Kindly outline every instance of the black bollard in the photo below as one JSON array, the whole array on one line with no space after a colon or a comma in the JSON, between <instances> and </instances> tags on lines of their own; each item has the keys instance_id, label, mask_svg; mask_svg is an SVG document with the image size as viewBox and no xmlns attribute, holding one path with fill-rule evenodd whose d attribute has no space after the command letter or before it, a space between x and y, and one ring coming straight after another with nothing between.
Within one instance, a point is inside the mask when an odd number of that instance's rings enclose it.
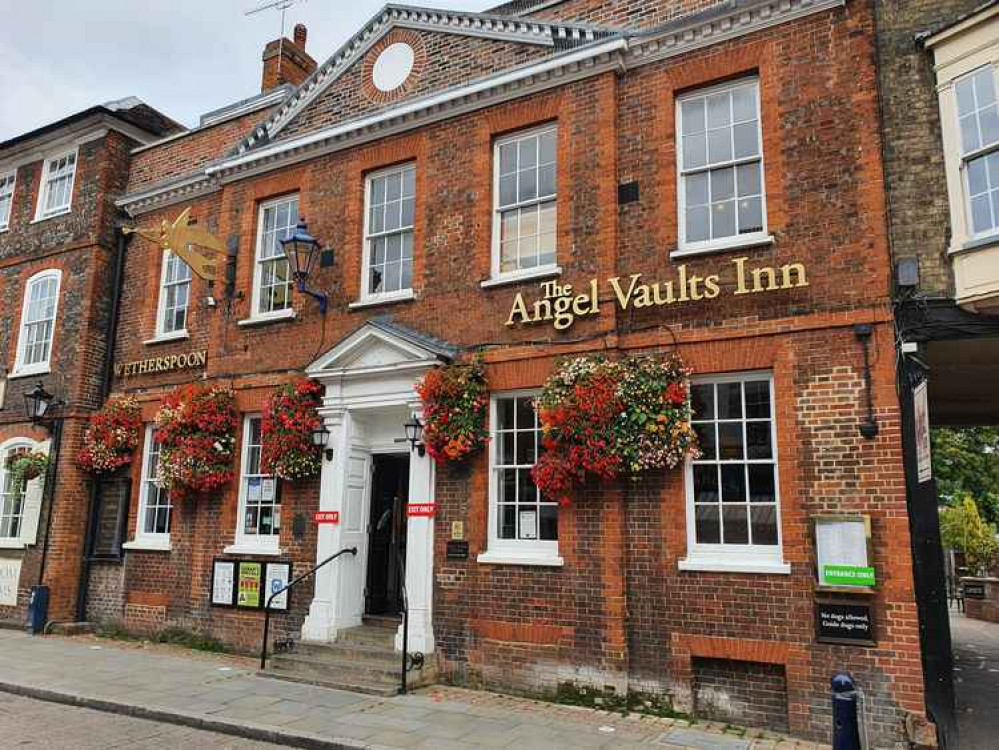
<instances>
[{"instance_id":1,"label":"black bollard","mask_svg":"<svg viewBox=\"0 0 999 750\"><path fill-rule=\"evenodd\" d=\"M858 717L858 695L852 678L849 674L839 673L831 678L833 719L833 750L861 750Z\"/></svg>"}]
</instances>

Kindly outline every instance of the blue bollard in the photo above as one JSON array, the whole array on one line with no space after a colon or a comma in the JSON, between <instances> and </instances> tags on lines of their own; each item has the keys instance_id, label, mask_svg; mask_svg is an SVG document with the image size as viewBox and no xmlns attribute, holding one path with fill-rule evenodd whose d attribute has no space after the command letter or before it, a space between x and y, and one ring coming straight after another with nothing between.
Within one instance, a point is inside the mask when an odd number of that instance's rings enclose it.
<instances>
[{"instance_id":1,"label":"blue bollard","mask_svg":"<svg viewBox=\"0 0 999 750\"><path fill-rule=\"evenodd\" d=\"M834 724L833 733L833 750L861 750L858 717L858 697L852 677L848 674L840 673L833 676L831 680L833 720Z\"/></svg>"}]
</instances>

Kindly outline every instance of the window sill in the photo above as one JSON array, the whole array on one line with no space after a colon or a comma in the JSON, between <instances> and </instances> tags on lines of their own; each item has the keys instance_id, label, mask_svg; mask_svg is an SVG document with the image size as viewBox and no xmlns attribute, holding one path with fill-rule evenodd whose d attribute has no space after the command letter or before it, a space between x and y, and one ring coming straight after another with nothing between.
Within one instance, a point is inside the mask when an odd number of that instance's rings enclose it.
<instances>
[{"instance_id":1,"label":"window sill","mask_svg":"<svg viewBox=\"0 0 999 750\"><path fill-rule=\"evenodd\" d=\"M9 231L9 226L7 225L2 225L4 226L0 226L0 235Z\"/></svg>"},{"instance_id":2,"label":"window sill","mask_svg":"<svg viewBox=\"0 0 999 750\"><path fill-rule=\"evenodd\" d=\"M510 565L544 567L564 567L564 559L558 556L554 557L543 555L518 555L510 553L495 553L487 552L478 555L477 562L483 564Z\"/></svg>"},{"instance_id":3,"label":"window sill","mask_svg":"<svg viewBox=\"0 0 999 750\"><path fill-rule=\"evenodd\" d=\"M22 550L27 548L27 544L20 539L4 538L6 539L0 539L0 549Z\"/></svg>"},{"instance_id":4,"label":"window sill","mask_svg":"<svg viewBox=\"0 0 999 750\"><path fill-rule=\"evenodd\" d=\"M31 220L30 224L37 224L52 219L67 215L67 214L71 213L71 208L67 207L66 209L44 216L37 216Z\"/></svg>"},{"instance_id":5,"label":"window sill","mask_svg":"<svg viewBox=\"0 0 999 750\"><path fill-rule=\"evenodd\" d=\"M250 327L263 325L295 319L298 313L292 308L287 309L274 313L262 314L238 321L238 325L242 327Z\"/></svg>"},{"instance_id":6,"label":"window sill","mask_svg":"<svg viewBox=\"0 0 999 750\"><path fill-rule=\"evenodd\" d=\"M689 557L678 562L678 570L683 571L762 574L783 575L788 575L792 572L790 565L774 558L753 559L752 557L735 557L728 559L719 556L711 557Z\"/></svg>"},{"instance_id":7,"label":"window sill","mask_svg":"<svg viewBox=\"0 0 999 750\"><path fill-rule=\"evenodd\" d=\"M177 341L186 340L190 338L190 336L187 330L179 331L155 336L155 337L144 341L143 345L152 345Z\"/></svg>"},{"instance_id":8,"label":"window sill","mask_svg":"<svg viewBox=\"0 0 999 750\"><path fill-rule=\"evenodd\" d=\"M238 555L254 555L279 556L284 553L277 544L272 545L254 544L247 542L238 542L223 549L223 554Z\"/></svg>"},{"instance_id":9,"label":"window sill","mask_svg":"<svg viewBox=\"0 0 999 750\"><path fill-rule=\"evenodd\" d=\"M999 233L993 233L993 234L971 239L963 243L957 247L951 248L950 253L952 255L962 254L967 252L971 252L992 246L999 245Z\"/></svg>"},{"instance_id":10,"label":"window sill","mask_svg":"<svg viewBox=\"0 0 999 750\"><path fill-rule=\"evenodd\" d=\"M21 369L16 369L7 376L7 380L15 380L20 378L24 378L42 375L51 373L51 368L48 364L42 367L32 367Z\"/></svg>"},{"instance_id":11,"label":"window sill","mask_svg":"<svg viewBox=\"0 0 999 750\"><path fill-rule=\"evenodd\" d=\"M128 551L171 552L172 549L170 539L147 539L137 538L137 539L127 542L122 545L122 549Z\"/></svg>"},{"instance_id":12,"label":"window sill","mask_svg":"<svg viewBox=\"0 0 999 750\"><path fill-rule=\"evenodd\" d=\"M348 305L348 310L354 310L404 302L412 301L416 299L416 293L411 289L403 292L380 295L373 295L354 302Z\"/></svg>"},{"instance_id":13,"label":"window sill","mask_svg":"<svg viewBox=\"0 0 999 750\"><path fill-rule=\"evenodd\" d=\"M734 237L714 242L700 244L690 247L682 248L670 253L670 258L678 258L724 252L736 250L743 250L775 244L775 238L771 235L754 234Z\"/></svg>"},{"instance_id":14,"label":"window sill","mask_svg":"<svg viewBox=\"0 0 999 750\"><path fill-rule=\"evenodd\" d=\"M516 284L534 280L555 278L562 274L562 268L559 266L546 266L537 268L497 275L480 283L481 288L492 288Z\"/></svg>"}]
</instances>

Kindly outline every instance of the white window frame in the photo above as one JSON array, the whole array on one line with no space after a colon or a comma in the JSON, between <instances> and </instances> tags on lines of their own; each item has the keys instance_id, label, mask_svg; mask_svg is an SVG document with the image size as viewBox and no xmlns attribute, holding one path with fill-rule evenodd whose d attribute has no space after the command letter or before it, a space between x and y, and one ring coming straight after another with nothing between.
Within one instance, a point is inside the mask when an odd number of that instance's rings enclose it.
<instances>
[{"instance_id":1,"label":"white window frame","mask_svg":"<svg viewBox=\"0 0 999 750\"><path fill-rule=\"evenodd\" d=\"M190 269L186 262L170 250L163 250L155 333L155 341L188 338L187 324L190 313L191 287L193 280ZM168 286L176 287L186 283L188 287L188 298L185 307L185 324L183 328L170 331L166 331L165 320ZM175 258L180 263L188 267L189 277L185 282L167 282L167 273L170 260Z\"/></svg>"},{"instance_id":2,"label":"white window frame","mask_svg":"<svg viewBox=\"0 0 999 750\"><path fill-rule=\"evenodd\" d=\"M375 171L365 176L362 263L361 293L360 301L369 303L414 299L413 272L411 272L410 287L388 292L369 292L370 280L370 269L372 240L393 235L405 235L408 231L413 237L413 271L415 271L415 256L416 252L415 241L416 209L416 162L410 162ZM370 231L371 195L374 180L396 173L401 174L411 169L414 174L414 209L413 224L390 231L385 231L372 235Z\"/></svg>"},{"instance_id":3,"label":"white window frame","mask_svg":"<svg viewBox=\"0 0 999 750\"><path fill-rule=\"evenodd\" d=\"M0 232L6 231L9 227L13 211L14 196L16 188L17 169L13 169L6 172L0 172L0 199L9 199L4 213L0 213Z\"/></svg>"},{"instance_id":4,"label":"white window frame","mask_svg":"<svg viewBox=\"0 0 999 750\"><path fill-rule=\"evenodd\" d=\"M491 278L482 284L486 287L532 279L559 276L562 270L558 264L559 251L558 244L559 177L560 167L558 150L559 128L557 121L542 125L518 131L496 139L493 143L492 216ZM500 155L502 146L532 137L538 137L547 132L553 132L555 136L556 150L555 173L555 191L554 195L522 202L515 205L500 208ZM502 227L501 220L503 212L525 208L547 202L555 202L555 258L552 263L541 266L505 272L501 271L501 245Z\"/></svg>"},{"instance_id":5,"label":"white window frame","mask_svg":"<svg viewBox=\"0 0 999 750\"><path fill-rule=\"evenodd\" d=\"M679 562L679 569L691 571L711 571L741 573L790 574L790 566L784 562L783 549L782 508L780 486L780 459L777 438L776 394L773 373L769 371L752 371L720 375L709 375L692 378L691 385L736 383L767 380L770 388L770 417L775 489L775 505L777 516L777 545L735 545L698 543L696 537L696 524L693 476L694 461L688 458L685 464L685 495L687 542L687 557ZM745 405L742 420L745 445ZM745 458L738 463L747 464Z\"/></svg>"},{"instance_id":6,"label":"white window frame","mask_svg":"<svg viewBox=\"0 0 999 750\"><path fill-rule=\"evenodd\" d=\"M251 314L248 320L240 322L247 323L260 322L290 318L294 318L296 314L291 301L293 296L295 284L293 280L289 279L289 305L281 310L260 312L262 273L262 263L261 252L263 247L264 219L266 210L293 200L298 204L300 197L298 193L291 193L259 203L257 210L257 229L254 254L253 281L251 299ZM293 220L298 221L298 209Z\"/></svg>"},{"instance_id":7,"label":"white window frame","mask_svg":"<svg viewBox=\"0 0 999 750\"><path fill-rule=\"evenodd\" d=\"M16 438L5 442L0 448L0 532L1 534L6 519L17 519L17 534L0 536L0 548L19 548L23 546L22 541L26 516L26 487L21 493L19 509L17 513L5 513L7 502L6 484L9 473L7 466L7 459L11 452L19 450L32 451L37 450L37 444L32 440L25 438Z\"/></svg>"},{"instance_id":8,"label":"white window frame","mask_svg":"<svg viewBox=\"0 0 999 750\"><path fill-rule=\"evenodd\" d=\"M51 372L51 362L56 336L56 326L58 319L62 270L49 268L41 271L31 276L25 284L18 330L18 343L14 370L9 377L23 377ZM56 283L54 308L51 320L52 330L48 345L48 357L43 361L30 364L25 363L27 343L26 328L28 324L26 319L30 303L30 292L33 285L41 282L49 278L54 278Z\"/></svg>"},{"instance_id":9,"label":"white window frame","mask_svg":"<svg viewBox=\"0 0 999 750\"><path fill-rule=\"evenodd\" d=\"M34 221L36 222L60 216L71 212L75 185L75 179L79 162L79 148L73 148L47 157L44 162L38 194L38 199ZM67 157L73 157L73 165L69 180L68 201L65 205L46 212L45 207L50 187L50 172L55 163Z\"/></svg>"},{"instance_id":10,"label":"white window frame","mask_svg":"<svg viewBox=\"0 0 999 750\"><path fill-rule=\"evenodd\" d=\"M774 239L768 230L766 177L763 132L762 103L760 80L757 75L694 90L677 97L675 101L675 147L677 170L678 248L670 257L701 254L773 243ZM761 195L762 229L756 232L694 242L687 242L686 197L685 177L690 174L707 173L729 167L735 167L759 162ZM682 105L686 102L719 93L742 88L753 85L756 93L758 148L758 156L736 158L733 151L733 158L723 162L711 163L687 170L684 164Z\"/></svg>"},{"instance_id":11,"label":"white window frame","mask_svg":"<svg viewBox=\"0 0 999 750\"><path fill-rule=\"evenodd\" d=\"M240 456L238 502L234 543L223 551L228 554L245 554L278 555L282 554L280 547L280 533L268 535L245 534L245 517L247 509L247 478L246 471L248 464L250 426L252 419L261 420L262 414L244 414L242 429ZM254 474L253 477L269 477L275 480L276 513L280 516L282 505L279 484L280 480L272 475Z\"/></svg>"},{"instance_id":12,"label":"white window frame","mask_svg":"<svg viewBox=\"0 0 999 750\"><path fill-rule=\"evenodd\" d=\"M171 547L171 532L146 532L146 519L150 505L150 494L158 479L150 474L150 458L154 450L155 424L147 424L144 433L144 447L142 457L141 479L135 536L133 540L122 546L127 550L169 551ZM169 515L169 526L172 531L174 519L174 505L167 492Z\"/></svg>"},{"instance_id":13,"label":"white window frame","mask_svg":"<svg viewBox=\"0 0 999 750\"><path fill-rule=\"evenodd\" d=\"M490 398L490 441L488 449L489 453L489 495L488 544L487 551L478 556L477 561L483 563L555 567L564 565L564 560L559 554L559 540L518 540L500 539L499 534L498 511L499 503L498 458L501 441L497 439L498 433L498 401L512 398L537 397L541 391L533 389L526 389L493 393Z\"/></svg>"},{"instance_id":14,"label":"white window frame","mask_svg":"<svg viewBox=\"0 0 999 750\"><path fill-rule=\"evenodd\" d=\"M986 157L999 151L999 140L970 151L966 151L961 126L961 114L957 91L959 84L966 79L972 78L987 69L991 69L994 87L999 101L999 66L992 63L987 63L954 78L952 82L954 92L952 117L953 115L958 146L959 166L963 191L963 204L962 209L967 225L967 234L971 241L999 237L999 216L994 216L995 224L992 228L982 231L975 231L970 178L970 163L980 158Z\"/></svg>"}]
</instances>

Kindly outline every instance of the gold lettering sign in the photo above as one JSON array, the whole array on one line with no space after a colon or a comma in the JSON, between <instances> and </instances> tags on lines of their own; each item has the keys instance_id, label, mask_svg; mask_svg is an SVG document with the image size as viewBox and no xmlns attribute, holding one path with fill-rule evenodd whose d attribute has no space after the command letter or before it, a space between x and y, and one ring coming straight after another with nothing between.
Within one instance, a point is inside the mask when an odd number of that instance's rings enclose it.
<instances>
[{"instance_id":1,"label":"gold lettering sign","mask_svg":"<svg viewBox=\"0 0 999 750\"><path fill-rule=\"evenodd\" d=\"M626 277L614 277L607 279L608 286L620 310L639 309L703 300L712 300L722 295L723 287L720 273L702 276L691 273L686 265L679 265L677 279L663 282L642 283L642 274L637 273ZM517 294L505 325L551 323L556 330L564 330L572 326L577 319L600 314L599 288L597 279L591 279L583 292L576 291L572 285L551 281L541 284L542 298L528 304L522 293ZM733 295L757 294L809 286L806 269L802 263L791 263L776 268L767 266L747 268L748 257L733 259L735 278Z\"/></svg>"},{"instance_id":2,"label":"gold lettering sign","mask_svg":"<svg viewBox=\"0 0 999 750\"><path fill-rule=\"evenodd\" d=\"M125 378L148 374L205 367L207 363L207 350L159 357L126 363L116 364L114 368L115 376L119 378Z\"/></svg>"},{"instance_id":3,"label":"gold lettering sign","mask_svg":"<svg viewBox=\"0 0 999 750\"><path fill-rule=\"evenodd\" d=\"M196 275L207 281L214 281L218 276L220 259L226 251L224 244L208 231L197 226L190 216L190 208L186 208L172 224L166 220L162 221L160 227L152 228L126 228L122 230L125 234L134 233L158 245L164 250L170 250L180 257Z\"/></svg>"}]
</instances>

